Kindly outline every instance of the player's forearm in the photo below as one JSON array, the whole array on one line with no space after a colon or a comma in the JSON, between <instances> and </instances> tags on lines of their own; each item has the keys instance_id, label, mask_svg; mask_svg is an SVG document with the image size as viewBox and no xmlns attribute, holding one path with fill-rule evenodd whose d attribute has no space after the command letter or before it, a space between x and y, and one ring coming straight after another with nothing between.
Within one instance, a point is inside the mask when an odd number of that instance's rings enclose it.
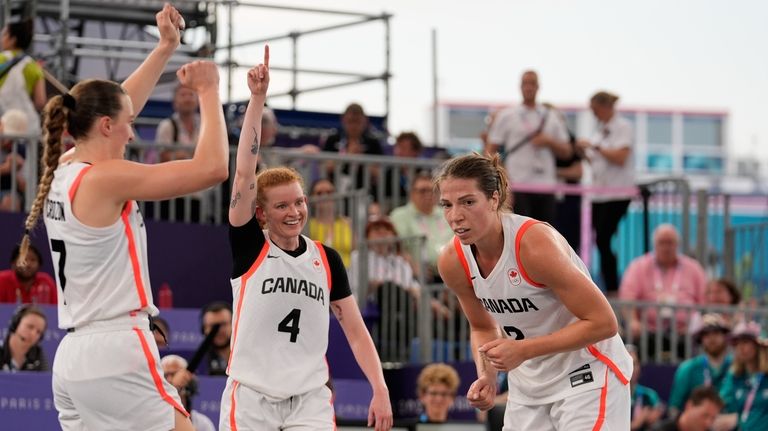
<instances>
[{"instance_id":1,"label":"player's forearm","mask_svg":"<svg viewBox=\"0 0 768 431\"><path fill-rule=\"evenodd\" d=\"M529 359L541 356L577 350L611 337L617 333L616 322L612 325L608 322L596 322L585 320L579 320L555 332L548 335L522 340L525 356Z\"/></svg>"},{"instance_id":2,"label":"player's forearm","mask_svg":"<svg viewBox=\"0 0 768 431\"><path fill-rule=\"evenodd\" d=\"M161 41L158 45L149 55L146 59L122 84L132 101L134 112L138 115L141 111L156 85L169 60L176 48L173 44Z\"/></svg>"},{"instance_id":3,"label":"player's forearm","mask_svg":"<svg viewBox=\"0 0 768 431\"><path fill-rule=\"evenodd\" d=\"M491 365L484 356L479 353L479 347L498 338L498 334L495 328L491 330L471 329L470 338L472 350L472 354L475 361L478 377L482 377L484 375L493 380L490 381L495 381L497 373L495 369Z\"/></svg>"},{"instance_id":4,"label":"player's forearm","mask_svg":"<svg viewBox=\"0 0 768 431\"><path fill-rule=\"evenodd\" d=\"M261 123L265 98L263 95L252 95L248 104L245 115L238 144L236 164L236 176L243 178L251 178L255 173L258 161L258 155L260 148Z\"/></svg>"},{"instance_id":5,"label":"player's forearm","mask_svg":"<svg viewBox=\"0 0 768 431\"><path fill-rule=\"evenodd\" d=\"M354 298L350 296L344 299L336 301L332 304L332 309L344 332L357 363L360 367L375 392L379 392L388 391L383 375L381 363L376 349L355 302Z\"/></svg>"}]
</instances>

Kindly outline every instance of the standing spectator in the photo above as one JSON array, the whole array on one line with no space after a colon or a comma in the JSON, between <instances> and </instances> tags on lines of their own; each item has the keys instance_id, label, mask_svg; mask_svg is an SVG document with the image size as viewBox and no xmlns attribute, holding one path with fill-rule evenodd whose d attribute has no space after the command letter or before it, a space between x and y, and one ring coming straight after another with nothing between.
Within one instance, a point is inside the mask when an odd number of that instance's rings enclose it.
<instances>
[{"instance_id":1,"label":"standing spectator","mask_svg":"<svg viewBox=\"0 0 768 431\"><path fill-rule=\"evenodd\" d=\"M658 424L653 430L656 431L709 431L714 423L718 414L723 407L723 401L720 397L715 389L711 387L699 387L694 390L685 405L685 409L679 416L671 418Z\"/></svg>"},{"instance_id":2,"label":"standing spectator","mask_svg":"<svg viewBox=\"0 0 768 431\"><path fill-rule=\"evenodd\" d=\"M706 314L702 319L701 325L694 334L694 339L704 352L699 355L681 363L676 370L669 400L670 415L675 416L681 411L693 389L700 386L712 386L719 391L727 372L731 365L732 359L728 352L728 342L727 337L731 329L719 314Z\"/></svg>"},{"instance_id":3,"label":"standing spectator","mask_svg":"<svg viewBox=\"0 0 768 431\"><path fill-rule=\"evenodd\" d=\"M368 119L361 105L352 102L345 110L341 118L342 131L327 138L323 147L323 151L341 154L352 154L383 155L382 143L371 132ZM328 163L327 169L332 180L340 191L345 192L355 189L364 188L365 180L362 166L356 166L356 173L350 173L350 165L345 163L341 171L344 176L343 178L332 178L334 172L333 164ZM379 172L372 166L370 173L370 186L369 191L372 196L376 197L376 180Z\"/></svg>"},{"instance_id":4,"label":"standing spectator","mask_svg":"<svg viewBox=\"0 0 768 431\"><path fill-rule=\"evenodd\" d=\"M14 139L0 138L0 211L20 211L23 203L23 194L26 188L25 151L27 147L18 144L16 153L13 147ZM7 111L0 118L0 134L23 135L29 133L29 120L23 112L15 108ZM16 189L12 190L14 179L16 183Z\"/></svg>"},{"instance_id":5,"label":"standing spectator","mask_svg":"<svg viewBox=\"0 0 768 431\"><path fill-rule=\"evenodd\" d=\"M633 360L633 373L630 381L631 399L632 410L631 411L631 422L630 427L631 431L648 431L661 417L664 411L658 393L652 388L639 384L639 380L641 375L641 363L638 355L637 348L633 345L626 345L627 349Z\"/></svg>"},{"instance_id":6,"label":"standing spectator","mask_svg":"<svg viewBox=\"0 0 768 431\"><path fill-rule=\"evenodd\" d=\"M419 418L419 422L424 423L443 423L447 421L449 411L453 405L460 382L459 376L457 372L452 366L442 363L438 363L425 366L420 373L417 380L419 400L424 408L423 412Z\"/></svg>"},{"instance_id":7,"label":"standing spectator","mask_svg":"<svg viewBox=\"0 0 768 431\"><path fill-rule=\"evenodd\" d=\"M33 22L30 18L19 22L9 23L3 28L0 38L2 49L0 53L0 114L12 108L22 110L29 120L29 134L39 134L41 129L39 112L44 106L47 100L44 75L43 69L26 52L31 45L33 34Z\"/></svg>"},{"instance_id":8,"label":"standing spectator","mask_svg":"<svg viewBox=\"0 0 768 431\"><path fill-rule=\"evenodd\" d=\"M626 188L634 186L634 168L633 155L634 133L631 123L616 113L615 106L618 96L602 91L595 94L591 99L591 109L598 122L597 130L591 139L578 141L576 146L585 154L592 167L592 184L597 187L608 188ZM626 190L614 192L601 193L592 197L592 223L600 256L601 274L608 294L614 294L619 287L617 260L611 246L611 240L628 208L631 197Z\"/></svg>"},{"instance_id":9,"label":"standing spectator","mask_svg":"<svg viewBox=\"0 0 768 431\"><path fill-rule=\"evenodd\" d=\"M173 105L173 115L161 121L157 128L155 140L157 144L168 145L173 145L176 149L163 148L160 153L160 162L191 159L199 138L200 126L199 104L197 94L193 89L179 83L174 90ZM185 220L187 213L185 200L189 199L189 221L198 222L207 217L209 203L205 201L211 198L210 189L192 194L186 198L179 198L160 202L160 212L162 220ZM174 215L172 219L170 206L174 206Z\"/></svg>"},{"instance_id":10,"label":"standing spectator","mask_svg":"<svg viewBox=\"0 0 768 431\"><path fill-rule=\"evenodd\" d=\"M411 257L425 263L426 273L424 278L429 282L438 281L437 260L442 247L453 237L453 232L437 206L437 198L430 175L425 172L416 175L411 183L409 193L409 203L393 210L390 215L390 219L395 227L400 237L406 237L426 236L426 240L419 250L414 243L408 251ZM416 253L417 249L421 253Z\"/></svg>"},{"instance_id":11,"label":"standing spectator","mask_svg":"<svg viewBox=\"0 0 768 431\"><path fill-rule=\"evenodd\" d=\"M44 335L47 325L47 320L43 311L35 305L22 305L14 314L9 324L8 331L3 343L0 347L0 371L48 371L48 366L44 353L39 343Z\"/></svg>"},{"instance_id":12,"label":"standing spectator","mask_svg":"<svg viewBox=\"0 0 768 431\"><path fill-rule=\"evenodd\" d=\"M498 151L503 154L506 169L512 184L554 186L556 182L555 157L568 158L572 151L568 141L567 131L561 121L546 107L537 103L536 99L539 87L537 72L530 70L523 73L521 81L522 104L499 112L492 124L488 133L488 152L493 153ZM549 223L554 223L556 207L555 198L553 192L514 192L513 207L516 214L530 217Z\"/></svg>"},{"instance_id":13,"label":"standing spectator","mask_svg":"<svg viewBox=\"0 0 768 431\"><path fill-rule=\"evenodd\" d=\"M192 403L193 397L198 393L198 383L196 377L187 370L188 363L185 359L177 355L166 355L161 360L161 365L165 379L173 385L178 391L183 404L185 408L190 414L191 421L196 431L216 431L216 427L209 417L197 411L192 409Z\"/></svg>"},{"instance_id":14,"label":"standing spectator","mask_svg":"<svg viewBox=\"0 0 768 431\"><path fill-rule=\"evenodd\" d=\"M313 216L309 219L309 237L337 250L346 268L350 266L350 254L354 246L351 220L339 214L337 202L332 196L337 192L333 183L326 179L319 179L311 186L310 196L321 200L315 202L311 212Z\"/></svg>"},{"instance_id":15,"label":"standing spectator","mask_svg":"<svg viewBox=\"0 0 768 431\"><path fill-rule=\"evenodd\" d=\"M11 269L0 271L0 303L45 304L57 305L57 294L55 281L49 274L40 271L43 261L42 256L37 248L30 244L25 265L19 265L20 246L15 246L11 254Z\"/></svg>"},{"instance_id":16,"label":"standing spectator","mask_svg":"<svg viewBox=\"0 0 768 431\"><path fill-rule=\"evenodd\" d=\"M765 345L760 339L760 327L756 322L740 323L734 330L732 336L732 342L734 346L734 355L733 364L726 376L721 389L720 394L725 404L723 417L718 419L719 424L725 425L722 429L737 429L741 431L760 431L765 430L768 423L768 379L766 375L768 371L768 350Z\"/></svg>"},{"instance_id":17,"label":"standing spectator","mask_svg":"<svg viewBox=\"0 0 768 431\"><path fill-rule=\"evenodd\" d=\"M221 301L218 301L207 304L202 310L201 315L201 327L203 335L206 336L210 333L214 326L219 325L218 333L213 337L212 347L207 356L208 371L209 375L217 375L222 376L226 375L226 369L229 361L231 350L230 342L232 331L232 309L229 303Z\"/></svg>"},{"instance_id":18,"label":"standing spectator","mask_svg":"<svg viewBox=\"0 0 768 431\"><path fill-rule=\"evenodd\" d=\"M384 195L387 199L387 205L390 209L404 201L408 195L407 190L413 180L409 176L409 172L420 173L414 169L405 166L398 168L392 167L386 171L385 176ZM402 132L396 138L393 148L393 156L399 158L416 159L421 156L423 149L423 145L418 135L413 132Z\"/></svg>"},{"instance_id":19,"label":"standing spectator","mask_svg":"<svg viewBox=\"0 0 768 431\"><path fill-rule=\"evenodd\" d=\"M679 236L676 228L670 224L661 224L655 230L653 236L654 250L633 260L626 270L619 293L621 300L657 302L660 306L646 309L647 320L642 322L639 309L626 310L626 317L630 322L631 337L636 345L644 324L650 333L649 354L653 356L656 336L664 337L663 346L664 350L669 349L668 327L657 327L657 313L661 313L663 323L671 325L674 319L679 334L686 334L690 314L684 310L678 310L676 316L671 308L663 305L688 304L703 304L706 284L706 275L700 264L695 260L679 253ZM683 357L682 348L681 343L678 356Z\"/></svg>"}]
</instances>

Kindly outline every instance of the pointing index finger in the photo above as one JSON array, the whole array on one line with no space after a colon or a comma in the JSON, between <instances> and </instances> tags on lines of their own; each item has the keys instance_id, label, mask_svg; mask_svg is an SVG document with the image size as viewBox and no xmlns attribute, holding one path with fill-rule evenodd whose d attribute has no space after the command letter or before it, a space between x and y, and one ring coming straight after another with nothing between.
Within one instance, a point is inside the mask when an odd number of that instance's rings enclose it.
<instances>
[{"instance_id":1,"label":"pointing index finger","mask_svg":"<svg viewBox=\"0 0 768 431\"><path fill-rule=\"evenodd\" d=\"M269 45L265 45L264 52L264 64L268 69L269 65Z\"/></svg>"}]
</instances>

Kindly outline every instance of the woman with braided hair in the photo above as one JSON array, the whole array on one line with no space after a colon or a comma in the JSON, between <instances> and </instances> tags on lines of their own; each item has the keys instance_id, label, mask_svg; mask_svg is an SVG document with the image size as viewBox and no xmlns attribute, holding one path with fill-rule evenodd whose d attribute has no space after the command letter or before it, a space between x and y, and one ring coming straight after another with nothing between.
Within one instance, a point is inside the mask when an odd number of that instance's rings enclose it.
<instances>
[{"instance_id":1,"label":"woman with braided hair","mask_svg":"<svg viewBox=\"0 0 768 431\"><path fill-rule=\"evenodd\" d=\"M177 10L166 4L156 17L160 35L158 45L122 85L109 81L91 79L78 83L66 95L53 97L44 108L44 171L32 209L27 219L21 254L22 262L29 245L29 235L42 213L48 235L57 281L59 327L68 332L59 345L53 365L53 393L61 427L65 430L95 430L118 429L145 430L189 430L193 428L176 390L162 376L157 346L150 331L150 317L157 314L149 283L145 226L136 201L169 199L213 186L228 178L228 146L223 114L218 94L219 77L215 63L195 62L183 66L177 73L180 82L196 91L200 100L202 122L200 141L193 158L152 165L131 162L124 159L126 145L134 139L132 124L136 114L140 112L179 42L183 21ZM62 136L65 131L75 140L74 151L61 158Z\"/></svg>"}]
</instances>

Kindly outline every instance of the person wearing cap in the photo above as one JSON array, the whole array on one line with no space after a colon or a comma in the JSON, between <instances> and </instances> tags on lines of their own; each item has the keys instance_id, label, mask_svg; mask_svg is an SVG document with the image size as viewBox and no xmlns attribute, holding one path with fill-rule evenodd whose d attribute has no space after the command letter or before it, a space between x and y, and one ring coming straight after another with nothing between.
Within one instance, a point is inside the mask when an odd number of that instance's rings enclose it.
<instances>
[{"instance_id":1,"label":"person wearing cap","mask_svg":"<svg viewBox=\"0 0 768 431\"><path fill-rule=\"evenodd\" d=\"M732 334L731 341L734 346L734 356L733 363L724 380L720 393L725 405L722 415L718 419L715 429L720 430L758 431L768 429L768 379L764 378L768 370L768 347L765 340L760 339L760 326L754 321L737 325Z\"/></svg>"},{"instance_id":2,"label":"person wearing cap","mask_svg":"<svg viewBox=\"0 0 768 431\"><path fill-rule=\"evenodd\" d=\"M728 343L727 336L731 330L720 314L711 313L703 315L700 326L693 333L694 341L701 347L702 353L681 363L676 371L669 400L669 409L672 416L680 412L694 389L699 386L713 386L718 391L732 362L732 358L728 353Z\"/></svg>"}]
</instances>

